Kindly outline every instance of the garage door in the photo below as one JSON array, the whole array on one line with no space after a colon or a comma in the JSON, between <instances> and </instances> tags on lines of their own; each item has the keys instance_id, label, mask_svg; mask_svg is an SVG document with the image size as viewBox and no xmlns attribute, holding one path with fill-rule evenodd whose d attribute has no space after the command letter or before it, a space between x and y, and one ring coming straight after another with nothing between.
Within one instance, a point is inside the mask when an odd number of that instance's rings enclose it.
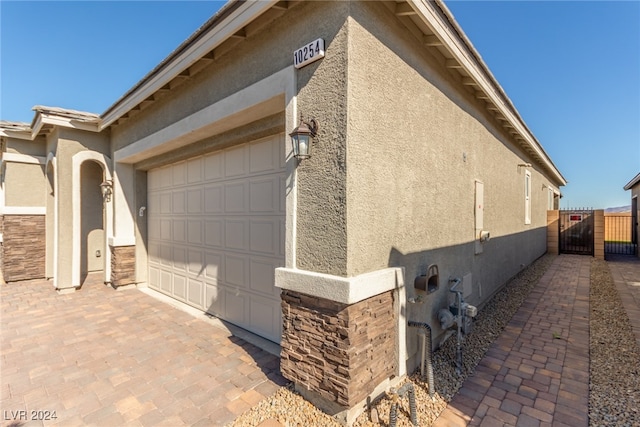
<instances>
[{"instance_id":1,"label":"garage door","mask_svg":"<svg viewBox=\"0 0 640 427\"><path fill-rule=\"evenodd\" d=\"M274 286L274 269L284 265L284 209L285 192L284 136L280 135L244 144L148 171L148 205L149 287L276 342L280 342L281 320L279 289Z\"/></svg>"}]
</instances>

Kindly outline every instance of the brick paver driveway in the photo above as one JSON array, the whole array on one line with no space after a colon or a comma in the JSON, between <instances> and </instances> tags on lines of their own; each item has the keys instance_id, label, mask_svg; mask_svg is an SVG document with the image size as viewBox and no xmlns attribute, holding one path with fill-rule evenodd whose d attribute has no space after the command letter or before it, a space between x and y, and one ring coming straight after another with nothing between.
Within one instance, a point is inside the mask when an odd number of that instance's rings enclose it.
<instances>
[{"instance_id":1,"label":"brick paver driveway","mask_svg":"<svg viewBox=\"0 0 640 427\"><path fill-rule=\"evenodd\" d=\"M0 356L2 425L65 425L141 426L224 425L273 392L286 381L279 375L279 358L230 334L226 330L162 302L136 289L117 291L103 285L85 285L79 292L59 296L47 281L30 281L0 285L2 301ZM49 417L48 421L36 420Z\"/></svg>"}]
</instances>

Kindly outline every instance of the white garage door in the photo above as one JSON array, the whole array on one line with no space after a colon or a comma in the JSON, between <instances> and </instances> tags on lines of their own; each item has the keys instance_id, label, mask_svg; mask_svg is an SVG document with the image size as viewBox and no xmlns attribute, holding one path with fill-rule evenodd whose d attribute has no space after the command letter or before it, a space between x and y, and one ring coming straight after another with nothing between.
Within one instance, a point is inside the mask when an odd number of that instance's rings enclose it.
<instances>
[{"instance_id":1,"label":"white garage door","mask_svg":"<svg viewBox=\"0 0 640 427\"><path fill-rule=\"evenodd\" d=\"M281 320L279 289L274 287L274 269L284 265L285 192L284 135L277 135L148 171L148 184L149 286L176 299L226 320L276 342L280 342Z\"/></svg>"}]
</instances>

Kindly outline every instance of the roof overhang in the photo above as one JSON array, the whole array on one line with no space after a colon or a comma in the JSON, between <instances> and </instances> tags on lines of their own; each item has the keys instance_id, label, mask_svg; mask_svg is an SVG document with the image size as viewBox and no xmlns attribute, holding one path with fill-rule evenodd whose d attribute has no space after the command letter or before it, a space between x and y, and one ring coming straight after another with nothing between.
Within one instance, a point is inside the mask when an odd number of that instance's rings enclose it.
<instances>
[{"instance_id":1,"label":"roof overhang","mask_svg":"<svg viewBox=\"0 0 640 427\"><path fill-rule=\"evenodd\" d=\"M640 173L639 173L630 181L624 186L624 190L629 190L633 188L636 185L640 183Z\"/></svg>"},{"instance_id":2,"label":"roof overhang","mask_svg":"<svg viewBox=\"0 0 640 427\"><path fill-rule=\"evenodd\" d=\"M97 132L101 130L101 119L97 114L54 107L38 106L33 107L35 114L34 118L31 124L19 122L0 122L0 136L26 140L33 140L40 135L46 135L56 126L88 131Z\"/></svg>"}]
</instances>

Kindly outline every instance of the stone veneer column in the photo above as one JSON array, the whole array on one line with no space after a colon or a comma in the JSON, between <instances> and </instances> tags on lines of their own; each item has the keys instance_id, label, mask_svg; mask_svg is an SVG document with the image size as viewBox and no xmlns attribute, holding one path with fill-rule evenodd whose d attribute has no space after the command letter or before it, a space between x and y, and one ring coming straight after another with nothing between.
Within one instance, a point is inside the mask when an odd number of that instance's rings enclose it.
<instances>
[{"instance_id":1,"label":"stone veneer column","mask_svg":"<svg viewBox=\"0 0 640 427\"><path fill-rule=\"evenodd\" d=\"M363 401L382 383L397 374L397 352L398 324L394 306L394 291L388 291L353 304L345 304L289 290L282 290L283 330L281 345L281 369L283 376L293 381L304 396L307 390L327 403L319 403L317 399L309 399L331 415L335 415L347 425L356 414L348 414L350 408Z\"/></svg>"},{"instance_id":2,"label":"stone veneer column","mask_svg":"<svg viewBox=\"0 0 640 427\"><path fill-rule=\"evenodd\" d=\"M135 245L130 246L110 246L111 254L111 285L116 288L122 286L135 284Z\"/></svg>"},{"instance_id":3,"label":"stone veneer column","mask_svg":"<svg viewBox=\"0 0 640 427\"><path fill-rule=\"evenodd\" d=\"M46 236L46 226L45 215L4 215L3 220L2 265L3 277L6 282L41 278L45 278Z\"/></svg>"}]
</instances>

